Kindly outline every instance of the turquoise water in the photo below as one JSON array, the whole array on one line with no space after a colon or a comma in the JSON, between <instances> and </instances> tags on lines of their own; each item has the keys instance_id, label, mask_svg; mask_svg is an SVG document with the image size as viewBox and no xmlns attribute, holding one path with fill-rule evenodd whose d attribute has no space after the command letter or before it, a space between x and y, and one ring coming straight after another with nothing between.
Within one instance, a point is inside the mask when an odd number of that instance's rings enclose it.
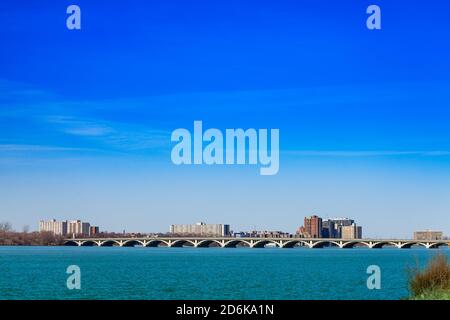
<instances>
[{"instance_id":1,"label":"turquoise water","mask_svg":"<svg viewBox=\"0 0 450 320\"><path fill-rule=\"evenodd\" d=\"M0 247L0 299L399 299L408 295L407 286L407 268L425 263L434 253L443 252L450 256L450 249L429 250L423 249L346 249L285 249L271 248L259 249L237 248L233 249L211 248L137 248L101 247ZM81 269L81 290L68 290L66 286L67 277L66 268L70 265L78 265ZM369 265L378 265L381 269L381 290L368 290L366 284L368 275L365 271Z\"/></svg>"}]
</instances>

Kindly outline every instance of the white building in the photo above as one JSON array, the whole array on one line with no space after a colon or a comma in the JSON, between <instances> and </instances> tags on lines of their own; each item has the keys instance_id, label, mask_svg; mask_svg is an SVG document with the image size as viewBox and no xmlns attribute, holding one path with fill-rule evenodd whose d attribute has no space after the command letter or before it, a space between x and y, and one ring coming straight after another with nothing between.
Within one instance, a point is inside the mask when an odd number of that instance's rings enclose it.
<instances>
[{"instance_id":1,"label":"white building","mask_svg":"<svg viewBox=\"0 0 450 320\"><path fill-rule=\"evenodd\" d=\"M57 221L53 219L49 221L45 221L41 220L39 223L39 232L51 232L56 235L60 235L64 236L69 235L90 235L90 223L84 222L80 220L66 221Z\"/></svg>"},{"instance_id":2,"label":"white building","mask_svg":"<svg viewBox=\"0 0 450 320\"><path fill-rule=\"evenodd\" d=\"M350 240L355 239L362 239L362 227L357 225L353 223L352 225L348 226L343 226L341 227L342 239Z\"/></svg>"},{"instance_id":3,"label":"white building","mask_svg":"<svg viewBox=\"0 0 450 320\"><path fill-rule=\"evenodd\" d=\"M39 223L39 232L51 232L55 234L56 235L63 235L63 236L67 235L67 221L57 221L53 219L49 221L45 221L41 220Z\"/></svg>"},{"instance_id":4,"label":"white building","mask_svg":"<svg viewBox=\"0 0 450 320\"><path fill-rule=\"evenodd\" d=\"M201 222L194 224L190 224L170 225L170 233L180 235L187 235L208 236L217 236L222 237L230 235L230 226L226 224L206 224Z\"/></svg>"},{"instance_id":5,"label":"white building","mask_svg":"<svg viewBox=\"0 0 450 320\"><path fill-rule=\"evenodd\" d=\"M90 223L84 222L80 220L74 220L72 221L68 221L67 224L67 233L70 235L90 235Z\"/></svg>"},{"instance_id":6,"label":"white building","mask_svg":"<svg viewBox=\"0 0 450 320\"><path fill-rule=\"evenodd\" d=\"M427 230L425 231L418 231L414 232L414 240L440 240L444 239L443 232L439 231L435 231Z\"/></svg>"}]
</instances>

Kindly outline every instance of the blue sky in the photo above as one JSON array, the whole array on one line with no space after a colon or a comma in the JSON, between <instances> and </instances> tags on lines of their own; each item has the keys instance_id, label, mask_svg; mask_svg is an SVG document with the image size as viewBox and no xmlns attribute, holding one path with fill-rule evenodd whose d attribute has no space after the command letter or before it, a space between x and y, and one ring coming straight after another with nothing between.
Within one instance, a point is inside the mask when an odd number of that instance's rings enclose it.
<instances>
[{"instance_id":1,"label":"blue sky","mask_svg":"<svg viewBox=\"0 0 450 320\"><path fill-rule=\"evenodd\" d=\"M28 224L34 230L39 219L64 219L81 218L113 231L166 231L169 224L194 222L229 223L236 230L256 228L293 231L301 224L305 215L315 213L324 217L347 216L355 218L364 228L365 235L376 237L410 237L415 229L439 229L450 235L450 4L443 1L376 1L382 11L382 30L370 31L365 27L367 1L226 1L137 1L91 1L16 1L0 4L0 219L11 221L17 230ZM192 128L193 120L202 120L205 128L280 128L280 174L269 177L260 176L254 166L176 167L170 161L170 133L177 128ZM74 3L80 6L82 14L82 31L70 31L65 27L66 7Z\"/></svg>"}]
</instances>

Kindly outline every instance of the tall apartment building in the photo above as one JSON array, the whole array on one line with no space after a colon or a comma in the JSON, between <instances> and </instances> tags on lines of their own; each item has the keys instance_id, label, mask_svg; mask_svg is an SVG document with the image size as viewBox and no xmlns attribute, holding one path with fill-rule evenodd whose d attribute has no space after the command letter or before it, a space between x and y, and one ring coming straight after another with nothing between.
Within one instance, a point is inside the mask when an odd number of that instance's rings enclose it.
<instances>
[{"instance_id":1,"label":"tall apartment building","mask_svg":"<svg viewBox=\"0 0 450 320\"><path fill-rule=\"evenodd\" d=\"M201 222L194 224L190 224L170 225L170 233L174 234L183 235L188 235L209 236L219 236L224 237L230 235L230 226L226 224L208 224Z\"/></svg>"},{"instance_id":2,"label":"tall apartment building","mask_svg":"<svg viewBox=\"0 0 450 320\"><path fill-rule=\"evenodd\" d=\"M67 235L67 221L57 221L53 219L49 221L42 221L44 220L39 221L39 232L51 232L55 234L56 235L60 235L64 236Z\"/></svg>"},{"instance_id":3,"label":"tall apartment building","mask_svg":"<svg viewBox=\"0 0 450 320\"><path fill-rule=\"evenodd\" d=\"M305 234L303 235L306 237L317 238L321 238L322 236L322 218L319 217L315 215L309 217L305 217L304 221L304 225L302 230Z\"/></svg>"},{"instance_id":4,"label":"tall apartment building","mask_svg":"<svg viewBox=\"0 0 450 320\"><path fill-rule=\"evenodd\" d=\"M330 219L327 219L322 221L322 238L335 238L336 232L336 226L334 222Z\"/></svg>"},{"instance_id":5,"label":"tall apartment building","mask_svg":"<svg viewBox=\"0 0 450 320\"><path fill-rule=\"evenodd\" d=\"M67 233L70 235L90 235L90 223L84 222L80 220L73 220L67 222Z\"/></svg>"},{"instance_id":6,"label":"tall apartment building","mask_svg":"<svg viewBox=\"0 0 450 320\"><path fill-rule=\"evenodd\" d=\"M353 219L345 218L336 218L323 220L319 217L315 215L309 217L305 217L304 221L304 225L298 229L296 236L304 238L330 238L353 239L362 239L362 227L356 225Z\"/></svg>"},{"instance_id":7,"label":"tall apartment building","mask_svg":"<svg viewBox=\"0 0 450 320\"><path fill-rule=\"evenodd\" d=\"M439 231L416 231L418 232L414 232L414 240L443 240L443 232Z\"/></svg>"},{"instance_id":8,"label":"tall apartment building","mask_svg":"<svg viewBox=\"0 0 450 320\"><path fill-rule=\"evenodd\" d=\"M342 228L346 226L350 226L356 222L352 219L346 218L334 218L330 219L327 219L323 221L322 237L325 238L342 238Z\"/></svg>"},{"instance_id":9,"label":"tall apartment building","mask_svg":"<svg viewBox=\"0 0 450 320\"><path fill-rule=\"evenodd\" d=\"M353 239L362 239L362 228L361 226L357 226L354 222L352 225L348 226L342 226L341 229L341 238L344 239L350 240Z\"/></svg>"},{"instance_id":10,"label":"tall apartment building","mask_svg":"<svg viewBox=\"0 0 450 320\"><path fill-rule=\"evenodd\" d=\"M95 235L100 233L99 228L98 226L90 226L90 230L89 235Z\"/></svg>"},{"instance_id":11,"label":"tall apartment building","mask_svg":"<svg viewBox=\"0 0 450 320\"><path fill-rule=\"evenodd\" d=\"M39 221L39 232L51 232L56 235L60 235L64 236L69 235L89 235L98 233L99 229L98 227L92 227L91 229L90 223L84 222L80 220L66 221L58 221L53 219L48 221L42 221L44 220Z\"/></svg>"}]
</instances>

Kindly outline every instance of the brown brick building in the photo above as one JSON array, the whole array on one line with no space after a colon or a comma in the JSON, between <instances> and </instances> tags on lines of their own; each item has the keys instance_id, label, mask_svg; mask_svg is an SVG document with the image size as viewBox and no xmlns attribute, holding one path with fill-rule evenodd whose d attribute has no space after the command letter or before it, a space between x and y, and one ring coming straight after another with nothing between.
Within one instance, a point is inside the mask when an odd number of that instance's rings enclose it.
<instances>
[{"instance_id":1,"label":"brown brick building","mask_svg":"<svg viewBox=\"0 0 450 320\"><path fill-rule=\"evenodd\" d=\"M309 217L305 217L304 222L303 230L305 238L306 237L317 238L321 238L322 236L322 218L319 217L315 215Z\"/></svg>"}]
</instances>

